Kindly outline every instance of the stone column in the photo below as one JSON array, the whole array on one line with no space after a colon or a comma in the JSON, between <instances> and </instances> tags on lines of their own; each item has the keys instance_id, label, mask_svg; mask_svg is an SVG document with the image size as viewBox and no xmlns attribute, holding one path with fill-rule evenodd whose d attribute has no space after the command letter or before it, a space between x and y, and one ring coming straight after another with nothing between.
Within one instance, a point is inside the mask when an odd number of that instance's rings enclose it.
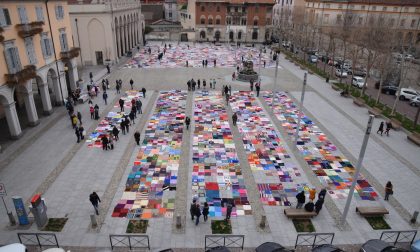
<instances>
[{"instance_id":1,"label":"stone column","mask_svg":"<svg viewBox=\"0 0 420 252\"><path fill-rule=\"evenodd\" d=\"M122 46L123 50L123 54L124 56L127 51L126 42L126 25L124 25L121 27L122 33L121 32L122 37L122 41L123 45Z\"/></svg>"},{"instance_id":2,"label":"stone column","mask_svg":"<svg viewBox=\"0 0 420 252\"><path fill-rule=\"evenodd\" d=\"M51 115L53 111L50 98L48 86L47 84L42 84L44 85L39 85L39 91L40 93L43 106L43 111L44 115Z\"/></svg>"},{"instance_id":3,"label":"stone column","mask_svg":"<svg viewBox=\"0 0 420 252\"><path fill-rule=\"evenodd\" d=\"M77 82L79 77L78 74L77 67L76 58L74 58L70 60L68 69L69 79L70 83L69 84L71 89L74 90L77 88Z\"/></svg>"},{"instance_id":4,"label":"stone column","mask_svg":"<svg viewBox=\"0 0 420 252\"><path fill-rule=\"evenodd\" d=\"M4 104L5 115L6 113L6 118L11 136L14 139L18 139L22 134L22 132L20 124L16 110L15 104L14 100L12 103L5 105Z\"/></svg>"},{"instance_id":5,"label":"stone column","mask_svg":"<svg viewBox=\"0 0 420 252\"><path fill-rule=\"evenodd\" d=\"M31 126L35 126L39 124L39 120L38 117L34 100L33 95L33 91L31 91L27 93L23 93L24 97L25 105L26 110L29 123L28 121L28 124Z\"/></svg>"}]
</instances>

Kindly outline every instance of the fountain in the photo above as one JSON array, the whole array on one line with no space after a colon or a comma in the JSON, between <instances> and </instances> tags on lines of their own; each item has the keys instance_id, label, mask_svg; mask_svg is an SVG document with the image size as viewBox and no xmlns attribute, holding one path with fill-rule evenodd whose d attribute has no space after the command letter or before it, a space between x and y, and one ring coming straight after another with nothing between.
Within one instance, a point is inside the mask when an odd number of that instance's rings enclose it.
<instances>
[{"instance_id":1,"label":"fountain","mask_svg":"<svg viewBox=\"0 0 420 252\"><path fill-rule=\"evenodd\" d=\"M257 81L258 79L258 74L253 69L253 61L249 59L243 62L243 69L240 71L239 72L237 79L240 81L244 81L249 82L250 80Z\"/></svg>"}]
</instances>

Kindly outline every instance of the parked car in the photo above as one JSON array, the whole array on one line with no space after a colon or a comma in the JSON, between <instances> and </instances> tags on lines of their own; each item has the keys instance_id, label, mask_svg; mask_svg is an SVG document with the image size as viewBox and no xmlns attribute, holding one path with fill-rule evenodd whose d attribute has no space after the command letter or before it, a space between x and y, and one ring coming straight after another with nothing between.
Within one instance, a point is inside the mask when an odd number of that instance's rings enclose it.
<instances>
[{"instance_id":1,"label":"parked car","mask_svg":"<svg viewBox=\"0 0 420 252\"><path fill-rule=\"evenodd\" d=\"M359 87L357 88L362 88L365 84L365 79L361 77L357 76L354 76L352 79L352 83L350 83L354 86ZM366 82L366 86L367 88L367 84Z\"/></svg>"},{"instance_id":2,"label":"parked car","mask_svg":"<svg viewBox=\"0 0 420 252\"><path fill-rule=\"evenodd\" d=\"M347 73L345 70L342 70L338 68L335 70L335 75L338 77L343 76L341 77L346 78L348 74Z\"/></svg>"},{"instance_id":3,"label":"parked car","mask_svg":"<svg viewBox=\"0 0 420 252\"><path fill-rule=\"evenodd\" d=\"M350 67L348 71L347 71L349 75L358 76L365 78L367 76L366 71L365 69L361 68L356 68L354 69Z\"/></svg>"},{"instance_id":4,"label":"parked car","mask_svg":"<svg viewBox=\"0 0 420 252\"><path fill-rule=\"evenodd\" d=\"M317 63L318 61L318 57L314 55L310 55L309 58L309 62L313 63Z\"/></svg>"},{"instance_id":5,"label":"parked car","mask_svg":"<svg viewBox=\"0 0 420 252\"><path fill-rule=\"evenodd\" d=\"M420 104L420 96L416 96L414 97L409 101L409 105L414 106L419 106Z\"/></svg>"},{"instance_id":6,"label":"parked car","mask_svg":"<svg viewBox=\"0 0 420 252\"><path fill-rule=\"evenodd\" d=\"M414 252L420 252L420 240L418 240L414 242L411 246L411 251Z\"/></svg>"},{"instance_id":7,"label":"parked car","mask_svg":"<svg viewBox=\"0 0 420 252\"><path fill-rule=\"evenodd\" d=\"M385 85L387 86L382 86L381 91L382 93L390 95L395 95L398 89L398 87L391 85Z\"/></svg>"},{"instance_id":8,"label":"parked car","mask_svg":"<svg viewBox=\"0 0 420 252\"><path fill-rule=\"evenodd\" d=\"M27 251L26 247L22 244L18 243L14 243L12 244L11 244L0 247L0 252L25 252Z\"/></svg>"},{"instance_id":9,"label":"parked car","mask_svg":"<svg viewBox=\"0 0 420 252\"><path fill-rule=\"evenodd\" d=\"M323 245L314 246L316 247L312 248L311 252L343 252L343 250L337 247L330 244L321 244Z\"/></svg>"},{"instance_id":10,"label":"parked car","mask_svg":"<svg viewBox=\"0 0 420 252\"><path fill-rule=\"evenodd\" d=\"M360 252L408 252L408 250L403 249L395 247L384 241L377 239L371 239L373 240L368 240L368 241L364 243L360 249Z\"/></svg>"},{"instance_id":11,"label":"parked car","mask_svg":"<svg viewBox=\"0 0 420 252\"><path fill-rule=\"evenodd\" d=\"M415 96L419 96L420 94L419 92L413 89L407 88L401 88L400 93L398 95L400 100L409 100L415 97Z\"/></svg>"},{"instance_id":12,"label":"parked car","mask_svg":"<svg viewBox=\"0 0 420 252\"><path fill-rule=\"evenodd\" d=\"M408 61L414 60L414 56L410 54L406 54L404 58L407 62Z\"/></svg>"}]
</instances>

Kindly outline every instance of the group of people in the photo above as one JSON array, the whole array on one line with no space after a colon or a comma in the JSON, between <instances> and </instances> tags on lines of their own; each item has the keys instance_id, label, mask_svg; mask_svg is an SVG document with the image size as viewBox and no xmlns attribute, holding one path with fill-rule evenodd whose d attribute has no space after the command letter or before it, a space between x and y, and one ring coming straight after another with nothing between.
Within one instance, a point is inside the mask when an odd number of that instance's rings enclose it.
<instances>
[{"instance_id":1,"label":"group of people","mask_svg":"<svg viewBox=\"0 0 420 252\"><path fill-rule=\"evenodd\" d=\"M323 189L319 192L317 201L314 204L314 202L316 195L316 189L312 187L309 191L309 200L310 201L305 204L306 200L305 191L303 190L296 195L297 201L296 209L301 209L303 206L306 211L311 212L315 211L318 215L321 210L324 203L325 198L327 191L325 188Z\"/></svg>"},{"instance_id":2,"label":"group of people","mask_svg":"<svg viewBox=\"0 0 420 252\"><path fill-rule=\"evenodd\" d=\"M260 90L261 88L261 84L260 79L259 81L255 83L255 88L257 93L257 97L259 97ZM251 79L250 82L250 91L253 91L254 89L254 80Z\"/></svg>"},{"instance_id":3,"label":"group of people","mask_svg":"<svg viewBox=\"0 0 420 252\"><path fill-rule=\"evenodd\" d=\"M86 133L82 124L82 114L78 110L75 114L74 109L74 108L70 100L67 100L67 102L65 104L67 110L69 115L72 127L74 129L76 137L77 137L77 143L78 143L85 138Z\"/></svg>"},{"instance_id":4,"label":"group of people","mask_svg":"<svg viewBox=\"0 0 420 252\"><path fill-rule=\"evenodd\" d=\"M382 121L379 126L378 131L377 129L377 134L380 134L382 136L384 132L384 129L385 123ZM392 123L389 121L387 122L386 123L385 133L388 137L389 136L389 132L392 127Z\"/></svg>"},{"instance_id":5,"label":"group of people","mask_svg":"<svg viewBox=\"0 0 420 252\"><path fill-rule=\"evenodd\" d=\"M201 207L199 202L198 201L198 196L194 196L192 202L190 206L190 210L191 220L194 221L195 219L195 225L198 225L200 217L202 214L205 222L208 220L209 210L209 204L206 202L204 202L203 207ZM226 212L225 221L229 221L230 220L232 211L233 211L234 203L230 201L228 201L224 204L226 204ZM223 207L223 202L222 205Z\"/></svg>"},{"instance_id":6,"label":"group of people","mask_svg":"<svg viewBox=\"0 0 420 252\"><path fill-rule=\"evenodd\" d=\"M222 95L224 95L226 100L226 104L230 103L229 102L229 99L231 95L232 90L231 85L227 86L229 85L223 85L222 91Z\"/></svg>"},{"instance_id":7,"label":"group of people","mask_svg":"<svg viewBox=\"0 0 420 252\"><path fill-rule=\"evenodd\" d=\"M197 85L197 89L200 89L202 84L203 89L206 89L207 83L208 82L204 79L201 81L199 78L196 82L192 77L192 79L187 81L188 92L189 91L195 91ZM214 79L210 79L209 82L210 89L216 89L216 80Z\"/></svg>"}]
</instances>

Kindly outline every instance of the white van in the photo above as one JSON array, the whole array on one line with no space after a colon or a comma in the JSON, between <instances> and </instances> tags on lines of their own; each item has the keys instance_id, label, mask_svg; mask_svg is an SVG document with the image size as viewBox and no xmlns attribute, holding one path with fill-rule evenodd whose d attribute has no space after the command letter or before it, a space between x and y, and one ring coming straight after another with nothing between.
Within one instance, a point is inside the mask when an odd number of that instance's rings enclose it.
<instances>
[{"instance_id":1,"label":"white van","mask_svg":"<svg viewBox=\"0 0 420 252\"><path fill-rule=\"evenodd\" d=\"M15 244L11 244L4 246L0 247L0 252L27 252L27 251L26 247L22 244L18 243L13 243Z\"/></svg>"}]
</instances>

